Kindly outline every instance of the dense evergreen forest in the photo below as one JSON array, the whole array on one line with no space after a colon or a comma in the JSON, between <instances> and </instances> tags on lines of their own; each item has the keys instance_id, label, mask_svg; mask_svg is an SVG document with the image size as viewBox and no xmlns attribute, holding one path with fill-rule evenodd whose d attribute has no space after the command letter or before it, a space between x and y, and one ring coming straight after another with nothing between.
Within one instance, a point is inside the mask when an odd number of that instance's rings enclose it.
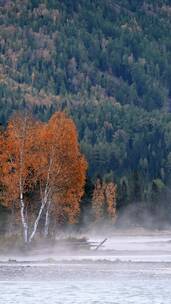
<instances>
[{"instance_id":1,"label":"dense evergreen forest","mask_svg":"<svg viewBox=\"0 0 171 304\"><path fill-rule=\"evenodd\" d=\"M164 211L164 217L171 219L170 185L171 181L171 51L171 11L170 0L73 0L0 0L0 123L5 125L12 112L27 108L43 121L47 121L55 110L64 110L73 118L78 129L81 148L87 159L89 165L85 197L83 201L85 206L90 200L92 193L93 186L98 176L106 182L113 181L117 184L117 204L118 208L134 203L138 204L144 202L146 207L154 214L158 209Z\"/></svg>"}]
</instances>

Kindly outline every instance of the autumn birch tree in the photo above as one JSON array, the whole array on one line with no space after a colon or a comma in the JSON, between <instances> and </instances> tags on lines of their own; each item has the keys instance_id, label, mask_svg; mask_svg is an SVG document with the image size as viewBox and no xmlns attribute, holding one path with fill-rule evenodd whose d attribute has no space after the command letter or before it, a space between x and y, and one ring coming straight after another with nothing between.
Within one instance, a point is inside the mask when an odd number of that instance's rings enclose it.
<instances>
[{"instance_id":1,"label":"autumn birch tree","mask_svg":"<svg viewBox=\"0 0 171 304\"><path fill-rule=\"evenodd\" d=\"M36 163L36 158L33 152L35 144L35 140L34 136L36 125L32 118L26 115L16 114L10 121L6 130L3 135L1 149L1 180L3 185L5 189L5 195L4 202L7 207L17 203L17 208L20 209L21 220L23 229L24 236L24 240L27 244L28 238L28 233L27 210L24 197L26 193L30 191L34 186L35 181L31 172L31 171Z\"/></svg>"},{"instance_id":2,"label":"autumn birch tree","mask_svg":"<svg viewBox=\"0 0 171 304\"><path fill-rule=\"evenodd\" d=\"M95 184L95 186L92 199L92 207L94 215L96 221L106 218L110 219L115 220L116 216L116 193L117 189L116 185L112 182L106 183L102 181L98 178Z\"/></svg>"},{"instance_id":3,"label":"autumn birch tree","mask_svg":"<svg viewBox=\"0 0 171 304\"><path fill-rule=\"evenodd\" d=\"M92 205L94 216L96 221L102 218L104 212L103 211L104 209L105 199L103 185L102 181L98 178L95 184L95 187L93 193L92 201Z\"/></svg>"},{"instance_id":4,"label":"autumn birch tree","mask_svg":"<svg viewBox=\"0 0 171 304\"><path fill-rule=\"evenodd\" d=\"M52 117L47 124L45 124L41 131L40 138L40 148L42 152L42 173L40 177L40 188L42 203L42 205L46 205L46 209L44 233L46 237L48 234L48 227L50 222L50 218L52 215L58 217L60 216L67 219L73 223L79 213L79 203L84 191L85 176L87 164L83 156L81 155L79 147L76 128L72 120L67 117L64 113L57 112Z\"/></svg>"},{"instance_id":5,"label":"autumn birch tree","mask_svg":"<svg viewBox=\"0 0 171 304\"><path fill-rule=\"evenodd\" d=\"M75 222L79 213L80 201L84 191L85 176L87 164L79 149L77 134L76 128L72 120L67 117L64 113L57 112L52 117L48 123L42 123L35 121L29 116L15 115L9 122L6 130L0 138L1 147L0 150L0 165L1 175L0 179L4 189L4 204L10 208L14 205L16 209L20 210L20 215L25 243L32 241L37 231L40 220L45 214L44 229L44 235L48 236L49 224L52 216L65 218L71 223ZM39 193L39 199L35 201L29 193ZM28 214L31 213L30 220Z\"/></svg>"}]
</instances>

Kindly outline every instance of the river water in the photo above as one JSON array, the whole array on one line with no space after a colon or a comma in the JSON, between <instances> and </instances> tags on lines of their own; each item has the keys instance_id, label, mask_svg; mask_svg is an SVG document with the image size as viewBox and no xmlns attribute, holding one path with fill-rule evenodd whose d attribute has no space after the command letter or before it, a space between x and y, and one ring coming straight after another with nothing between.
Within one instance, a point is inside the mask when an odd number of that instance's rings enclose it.
<instances>
[{"instance_id":1,"label":"river water","mask_svg":"<svg viewBox=\"0 0 171 304\"><path fill-rule=\"evenodd\" d=\"M141 236L116 236L109 238L102 249L98 251L75 253L65 252L59 255L55 251L47 253L46 257L42 255L31 257L18 257L18 262L9 262L7 257L2 257L0 265L0 304L66 304L70 303L77 304L93 304L98 303L109 304L171 304L171 234Z\"/></svg>"}]
</instances>

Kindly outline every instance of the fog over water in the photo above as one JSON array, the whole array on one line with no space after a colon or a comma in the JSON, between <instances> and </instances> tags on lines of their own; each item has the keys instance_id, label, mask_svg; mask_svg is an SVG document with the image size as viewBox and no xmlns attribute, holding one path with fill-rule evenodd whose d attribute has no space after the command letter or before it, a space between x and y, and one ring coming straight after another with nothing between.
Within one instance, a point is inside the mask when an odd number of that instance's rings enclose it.
<instances>
[{"instance_id":1,"label":"fog over water","mask_svg":"<svg viewBox=\"0 0 171 304\"><path fill-rule=\"evenodd\" d=\"M171 304L171 231L153 232L142 231L140 232L118 232L112 235L107 235L107 240L99 250L95 250L95 245L89 250L72 251L67 248L59 250L52 248L37 249L29 255L21 255L1 256L0 271L0 303L19 304L33 304L37 303L46 304L58 304L70 303L79 304L84 303L123 304L127 303L144 304ZM87 236L92 245L100 243L105 237L92 234Z\"/></svg>"}]
</instances>

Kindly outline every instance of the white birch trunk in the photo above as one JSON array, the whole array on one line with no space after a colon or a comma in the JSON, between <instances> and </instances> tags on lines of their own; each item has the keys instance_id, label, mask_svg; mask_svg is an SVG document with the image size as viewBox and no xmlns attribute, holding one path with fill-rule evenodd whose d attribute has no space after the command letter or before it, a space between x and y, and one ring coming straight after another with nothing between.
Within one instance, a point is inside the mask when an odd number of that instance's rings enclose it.
<instances>
[{"instance_id":1,"label":"white birch trunk","mask_svg":"<svg viewBox=\"0 0 171 304\"><path fill-rule=\"evenodd\" d=\"M36 219L34 223L33 230L30 236L29 235L29 239L28 242L30 243L34 237L36 233L39 222L44 208L47 202L47 200L43 200L45 201L42 201L41 206L39 210L39 212Z\"/></svg>"},{"instance_id":2,"label":"white birch trunk","mask_svg":"<svg viewBox=\"0 0 171 304\"><path fill-rule=\"evenodd\" d=\"M43 211L48 201L48 199L50 192L51 189L49 187L49 181L51 168L53 159L51 157L48 170L47 174L46 187L45 185L44 195L41 194L42 198L41 199L42 203L41 201L41 206L37 217L34 224L32 233L31 234L29 238L29 242L31 242L34 237L36 233L39 222Z\"/></svg>"},{"instance_id":3,"label":"white birch trunk","mask_svg":"<svg viewBox=\"0 0 171 304\"><path fill-rule=\"evenodd\" d=\"M51 157L48 170L47 174L46 187L45 185L44 195L42 195L41 202L41 206L39 210L39 212L33 226L33 230L31 234L28 239L29 244L33 239L36 233L41 216L44 209L48 201L49 196L51 189L49 186L49 182L50 174L52 163L52 159Z\"/></svg>"},{"instance_id":4,"label":"white birch trunk","mask_svg":"<svg viewBox=\"0 0 171 304\"><path fill-rule=\"evenodd\" d=\"M21 219L23 228L24 240L26 244L28 241L28 227L25 217L25 206L23 198L23 194L21 190L20 195L20 205L21 207L20 206Z\"/></svg>"},{"instance_id":5,"label":"white birch trunk","mask_svg":"<svg viewBox=\"0 0 171 304\"><path fill-rule=\"evenodd\" d=\"M49 233L49 208L50 210L51 201L49 200L47 207L45 219L45 225L44 232L44 236L46 239Z\"/></svg>"},{"instance_id":6,"label":"white birch trunk","mask_svg":"<svg viewBox=\"0 0 171 304\"><path fill-rule=\"evenodd\" d=\"M26 135L27 119L25 116L23 128L22 139L20 150L20 179L19 183L20 191L20 206L21 220L23 228L24 240L26 244L28 241L28 226L27 221L25 215L25 205L23 195L23 177L22 173L24 165L24 148L26 137Z\"/></svg>"}]
</instances>

